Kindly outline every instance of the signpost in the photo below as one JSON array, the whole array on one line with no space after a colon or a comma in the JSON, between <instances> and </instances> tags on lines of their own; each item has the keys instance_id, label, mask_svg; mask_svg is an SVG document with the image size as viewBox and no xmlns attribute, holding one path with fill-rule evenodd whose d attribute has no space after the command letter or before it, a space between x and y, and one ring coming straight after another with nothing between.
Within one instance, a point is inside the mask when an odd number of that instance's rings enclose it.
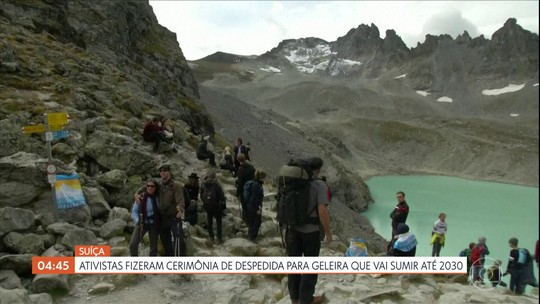
<instances>
[{"instance_id":1,"label":"signpost","mask_svg":"<svg viewBox=\"0 0 540 304\"><path fill-rule=\"evenodd\" d=\"M53 162L51 146L51 141L55 139L67 138L70 132L62 129L68 122L69 116L67 112L59 112L57 113L52 113L44 114L44 124L32 125L24 126L21 130L23 134L44 133L45 135L48 158L48 163L46 168L48 180L51 185L53 203L54 205L54 215L55 219L58 219L58 211L56 199L55 185L56 179L56 173L57 169Z\"/></svg>"}]
</instances>

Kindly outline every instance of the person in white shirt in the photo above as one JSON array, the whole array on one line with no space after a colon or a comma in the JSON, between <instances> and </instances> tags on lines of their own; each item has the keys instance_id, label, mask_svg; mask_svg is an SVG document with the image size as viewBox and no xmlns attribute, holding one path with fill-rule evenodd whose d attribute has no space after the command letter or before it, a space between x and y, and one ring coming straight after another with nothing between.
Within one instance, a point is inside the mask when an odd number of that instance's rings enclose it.
<instances>
[{"instance_id":1,"label":"person in white shirt","mask_svg":"<svg viewBox=\"0 0 540 304\"><path fill-rule=\"evenodd\" d=\"M431 243L433 245L432 250L432 256L440 256L440 252L442 247L444 247L445 240L445 236L447 231L446 214L444 213L440 213L438 219L434 224L432 232L432 236Z\"/></svg>"}]
</instances>

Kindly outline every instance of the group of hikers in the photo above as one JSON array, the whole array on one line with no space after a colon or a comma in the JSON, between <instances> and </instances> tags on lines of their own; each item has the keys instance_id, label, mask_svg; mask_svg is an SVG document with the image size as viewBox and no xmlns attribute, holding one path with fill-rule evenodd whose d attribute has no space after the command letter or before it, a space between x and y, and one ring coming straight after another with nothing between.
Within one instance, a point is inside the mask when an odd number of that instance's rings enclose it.
<instances>
[{"instance_id":1,"label":"group of hikers","mask_svg":"<svg viewBox=\"0 0 540 304\"><path fill-rule=\"evenodd\" d=\"M215 154L207 147L209 136L201 137L196 154L198 160L207 160L211 168L200 182L197 173L192 173L187 177L188 181L184 184L174 179L170 164L164 164L159 167L160 179L148 179L145 185L135 192L131 215L136 225L130 241L130 255L139 256L139 245L145 234L149 233L150 245L150 256L158 256L158 239L163 244L163 256L187 256L183 222L193 225L197 225L199 207L201 204L207 216L207 229L210 240L215 244L223 243L222 220L226 206L226 196L217 178ZM303 182L306 193L306 221L297 223L287 229L284 241L289 256L318 256L321 246L321 241L331 242L330 221L327 208L331 198L330 188L320 175L324 160L318 157L312 157L302 163L302 170L309 172L309 178ZM262 204L264 196L263 184L268 176L263 170L256 170L251 160L251 148L243 143L242 138L237 138L233 149L225 147L219 165L220 169L228 171L235 178L236 194L241 206L241 219L248 226L247 239L256 243L262 221ZM288 286L292 303L322 303L325 295L313 296L318 276L314 274L290 274ZM155 143L154 150L158 149L161 142L166 141L165 133L158 134L150 133L147 138ZM152 132L163 132L164 121L159 118L153 120L152 124L159 127L144 127ZM216 234L214 234L214 220L216 225ZM291 196L283 192L284 198Z\"/></svg>"},{"instance_id":2,"label":"group of hikers","mask_svg":"<svg viewBox=\"0 0 540 304\"><path fill-rule=\"evenodd\" d=\"M506 287L506 283L502 281L503 276L511 275L509 287L511 292L517 295L523 294L527 285L538 287L538 282L534 276L532 255L527 249L518 247L518 239L514 237L510 238L508 242L510 248L510 252L506 271L501 272L502 261L498 259L494 261L490 268L485 269L486 256L490 255L485 236L480 236L477 243L471 242L467 248L461 251L459 255L467 257L467 274L473 284L484 284L484 273L487 273L488 278L493 287L501 286ZM405 194L402 190L397 193L397 199L398 203L390 214L392 230L391 240L388 245L388 250L387 255L392 256L415 256L416 252L417 240L414 234L409 231L409 226L405 223L409 214L409 206L405 199ZM448 226L446 222L446 213L440 213L433 226L431 233L432 256L440 256L441 249L444 245ZM539 244L537 240L534 258L538 267L539 261Z\"/></svg>"},{"instance_id":3,"label":"group of hikers","mask_svg":"<svg viewBox=\"0 0 540 304\"><path fill-rule=\"evenodd\" d=\"M207 160L211 168L200 182L197 173L192 173L184 185L172 177L170 165L162 165L159 169L161 180L149 179L144 187L135 192L132 213L136 226L131 239L130 252L132 256L138 256L138 245L145 233L149 232L150 242L150 256L157 256L158 236L162 243L165 256L186 256L186 248L182 220L196 226L200 201L206 213L208 234L214 244L214 219L216 223L217 244L223 243L222 220L226 206L226 196L217 178L215 153L208 148L209 136L201 137L196 154L198 160ZM288 256L319 256L322 241L331 242L330 221L327 207L332 197L329 187L321 175L322 159L318 157L303 160L302 164L288 164L294 167L302 167L301 172L310 171L307 189L307 218L298 224L287 226L284 243ZM242 220L248 227L247 239L256 243L262 219L262 203L264 196L263 184L267 177L267 173L255 169L251 159L251 148L243 143L242 138L237 138L233 149L225 147L218 168L229 171L235 179L236 195L240 203ZM409 211L403 190L396 193L398 203L390 215L392 222L392 235L388 247L387 256L416 256L417 239L406 223ZM524 269L531 259L529 252L517 247L518 241L515 237L509 240L511 250L507 269L503 274L499 269L502 263L498 259L487 272L493 286L505 286L501 279L506 273L511 275L510 290L516 294L523 294L526 283L537 287L536 281L527 279ZM324 295L314 296L315 287L317 280L317 274L289 274L288 287L292 303L323 303ZM472 243L463 253L468 259L468 273L472 269L472 281L483 281L484 269L483 257L489 254L484 237L480 237L477 243ZM432 228L432 256L440 256L441 249L444 245L447 231L446 214L440 213ZM167 136L155 135L150 137L157 142L166 141ZM276 199L287 201L287 194L278 189L279 193ZM538 242L535 257L538 265ZM156 123L163 128L164 124L158 119ZM480 258L476 256L480 251Z\"/></svg>"}]
</instances>

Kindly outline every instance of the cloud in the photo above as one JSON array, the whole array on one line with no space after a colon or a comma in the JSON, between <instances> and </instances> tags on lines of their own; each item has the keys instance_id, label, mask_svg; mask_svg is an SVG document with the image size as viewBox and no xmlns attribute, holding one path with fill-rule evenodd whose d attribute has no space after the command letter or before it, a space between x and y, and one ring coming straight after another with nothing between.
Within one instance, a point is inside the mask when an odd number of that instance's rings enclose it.
<instances>
[{"instance_id":1,"label":"cloud","mask_svg":"<svg viewBox=\"0 0 540 304\"><path fill-rule=\"evenodd\" d=\"M444 34L448 34L455 38L457 36L461 34L466 31L473 37L478 36L479 32L477 27L471 22L463 17L461 12L458 10L452 10L442 13L436 14L429 18L425 23L422 28L422 34L424 35L428 34L437 35Z\"/></svg>"}]
</instances>

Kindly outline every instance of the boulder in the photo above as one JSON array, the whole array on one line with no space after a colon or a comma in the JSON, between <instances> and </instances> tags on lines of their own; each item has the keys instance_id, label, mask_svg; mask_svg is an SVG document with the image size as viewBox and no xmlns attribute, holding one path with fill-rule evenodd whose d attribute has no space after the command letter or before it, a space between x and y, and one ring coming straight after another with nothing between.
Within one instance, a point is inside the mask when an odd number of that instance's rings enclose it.
<instances>
[{"instance_id":1,"label":"boulder","mask_svg":"<svg viewBox=\"0 0 540 304\"><path fill-rule=\"evenodd\" d=\"M0 257L0 270L12 270L19 275L27 275L31 273L32 267L32 254L11 254L5 255Z\"/></svg>"},{"instance_id":2,"label":"boulder","mask_svg":"<svg viewBox=\"0 0 540 304\"><path fill-rule=\"evenodd\" d=\"M24 183L13 181L7 181L9 182L0 183L0 207L17 207L26 205L30 203L34 200L39 196L40 192L39 188L31 184Z\"/></svg>"},{"instance_id":3,"label":"boulder","mask_svg":"<svg viewBox=\"0 0 540 304\"><path fill-rule=\"evenodd\" d=\"M69 223L81 226L86 226L91 220L92 216L90 207L86 204L72 208L65 209L61 209L58 211L59 217Z\"/></svg>"},{"instance_id":4,"label":"boulder","mask_svg":"<svg viewBox=\"0 0 540 304\"><path fill-rule=\"evenodd\" d=\"M9 207L0 208L0 236L12 231L17 231L29 229L34 223L35 214L29 210Z\"/></svg>"},{"instance_id":5,"label":"boulder","mask_svg":"<svg viewBox=\"0 0 540 304\"><path fill-rule=\"evenodd\" d=\"M107 293L114 290L115 289L115 285L108 283L101 282L92 287L88 292L90 294L98 294Z\"/></svg>"},{"instance_id":6,"label":"boulder","mask_svg":"<svg viewBox=\"0 0 540 304\"><path fill-rule=\"evenodd\" d=\"M116 219L114 220L106 223L101 227L100 232L101 237L108 239L115 236L119 236L123 234L124 228L126 227L127 223L124 221L120 219Z\"/></svg>"},{"instance_id":7,"label":"boulder","mask_svg":"<svg viewBox=\"0 0 540 304\"><path fill-rule=\"evenodd\" d=\"M280 236L280 233L277 224L272 222L273 221L266 221L262 223L259 231L261 236L266 237L275 237Z\"/></svg>"},{"instance_id":8,"label":"boulder","mask_svg":"<svg viewBox=\"0 0 540 304\"><path fill-rule=\"evenodd\" d=\"M67 232L61 239L61 243L67 246L71 250L73 250L75 245L90 245L97 244L98 241L95 235L91 230L79 228L77 228Z\"/></svg>"},{"instance_id":9,"label":"boulder","mask_svg":"<svg viewBox=\"0 0 540 304\"><path fill-rule=\"evenodd\" d=\"M23 286L20 279L17 275L13 270L0 270L0 288L8 289L12 289L23 288Z\"/></svg>"},{"instance_id":10,"label":"boulder","mask_svg":"<svg viewBox=\"0 0 540 304\"><path fill-rule=\"evenodd\" d=\"M33 294L29 295L30 303L33 304L55 304L51 295L47 293L40 293L38 294Z\"/></svg>"},{"instance_id":11,"label":"boulder","mask_svg":"<svg viewBox=\"0 0 540 304\"><path fill-rule=\"evenodd\" d=\"M61 223L56 223L52 224L47 227L47 232L55 234L64 235L69 231L73 229L77 229L77 226L75 226L66 222L59 222Z\"/></svg>"},{"instance_id":12,"label":"boulder","mask_svg":"<svg viewBox=\"0 0 540 304\"><path fill-rule=\"evenodd\" d=\"M28 254L40 255L45 249L44 243L42 239L38 235L30 233L26 234L22 234L17 232L12 231L4 236L3 241L7 248L17 253L21 254L30 253Z\"/></svg>"},{"instance_id":13,"label":"boulder","mask_svg":"<svg viewBox=\"0 0 540 304\"><path fill-rule=\"evenodd\" d=\"M155 169L157 164L153 154L144 150L140 144L128 136L97 130L90 135L89 139L84 148L85 154L96 160L102 166L109 169L116 169L125 170L126 174L130 175L134 174L155 173Z\"/></svg>"},{"instance_id":14,"label":"boulder","mask_svg":"<svg viewBox=\"0 0 540 304\"><path fill-rule=\"evenodd\" d=\"M69 280L68 275L48 274L39 274L34 277L32 284L32 291L36 293L50 293L54 291L61 291L65 292L69 291Z\"/></svg>"},{"instance_id":15,"label":"boulder","mask_svg":"<svg viewBox=\"0 0 540 304\"><path fill-rule=\"evenodd\" d=\"M98 183L105 187L117 189L121 189L126 183L128 179L127 175L126 175L125 171L117 169L112 170L98 176L97 179Z\"/></svg>"},{"instance_id":16,"label":"boulder","mask_svg":"<svg viewBox=\"0 0 540 304\"><path fill-rule=\"evenodd\" d=\"M5 178L7 178L11 181L30 184L42 188L50 188L45 171L47 160L36 154L24 152L17 152L17 153L1 158L0 159L0 181Z\"/></svg>"},{"instance_id":17,"label":"boulder","mask_svg":"<svg viewBox=\"0 0 540 304\"><path fill-rule=\"evenodd\" d=\"M22 288L18 289L10 289L12 290L5 289L0 287L0 303L5 304L3 303L10 304L25 304L30 303L30 300L28 296L28 292L27 290Z\"/></svg>"},{"instance_id":18,"label":"boulder","mask_svg":"<svg viewBox=\"0 0 540 304\"><path fill-rule=\"evenodd\" d=\"M103 196L103 195L99 189L95 188L83 187L83 191L87 204L90 208L92 218L96 218L107 217L110 210L110 206Z\"/></svg>"},{"instance_id":19,"label":"boulder","mask_svg":"<svg viewBox=\"0 0 540 304\"><path fill-rule=\"evenodd\" d=\"M120 219L126 222L126 223L132 221L131 215L129 210L125 208L119 207L114 207L110 210L108 220L110 222L116 219Z\"/></svg>"},{"instance_id":20,"label":"boulder","mask_svg":"<svg viewBox=\"0 0 540 304\"><path fill-rule=\"evenodd\" d=\"M227 251L231 253L234 256L255 256L258 250L258 246L250 241L246 239L240 238L234 238L228 240L223 244Z\"/></svg>"}]
</instances>

